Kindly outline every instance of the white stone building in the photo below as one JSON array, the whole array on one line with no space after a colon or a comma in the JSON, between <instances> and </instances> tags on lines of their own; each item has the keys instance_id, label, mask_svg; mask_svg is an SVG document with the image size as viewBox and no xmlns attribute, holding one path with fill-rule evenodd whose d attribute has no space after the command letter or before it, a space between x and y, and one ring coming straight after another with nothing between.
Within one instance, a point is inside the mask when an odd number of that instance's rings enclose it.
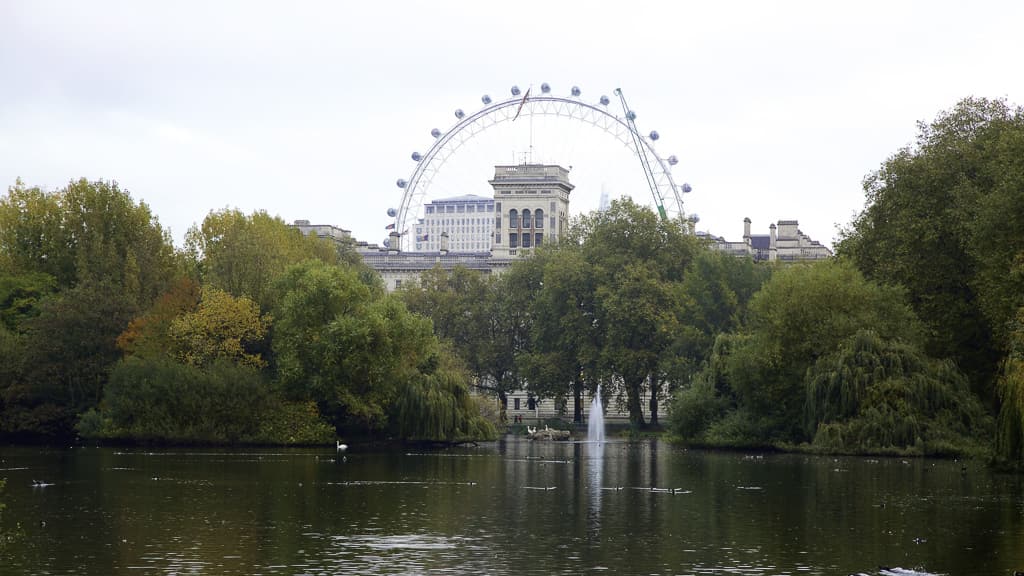
<instances>
[{"instance_id":1,"label":"white stone building","mask_svg":"<svg viewBox=\"0 0 1024 576\"><path fill-rule=\"evenodd\" d=\"M495 204L494 199L473 195L466 195L457 197L434 200L424 206L424 217L418 220L412 231L415 235L413 246L416 252L439 252L441 248L441 235L447 233L448 237L448 251L453 252L481 252L490 250L492 241Z\"/></svg>"},{"instance_id":2,"label":"white stone building","mask_svg":"<svg viewBox=\"0 0 1024 576\"><path fill-rule=\"evenodd\" d=\"M555 165L529 164L495 166L495 177L490 182L494 190L495 219L493 224L494 242L490 249L494 257L500 260L525 256L534 247L562 236L567 229L569 214L569 196L574 187L568 180L568 169Z\"/></svg>"},{"instance_id":3,"label":"white stone building","mask_svg":"<svg viewBox=\"0 0 1024 576\"><path fill-rule=\"evenodd\" d=\"M768 234L751 234L751 220L745 217L743 240L735 243L712 235L705 235L711 242L713 248L738 256L750 256L756 261L782 261L786 262L801 261L810 261L831 258L833 254L829 248L800 231L797 220L779 220L777 225L774 223L770 225Z\"/></svg>"}]
</instances>

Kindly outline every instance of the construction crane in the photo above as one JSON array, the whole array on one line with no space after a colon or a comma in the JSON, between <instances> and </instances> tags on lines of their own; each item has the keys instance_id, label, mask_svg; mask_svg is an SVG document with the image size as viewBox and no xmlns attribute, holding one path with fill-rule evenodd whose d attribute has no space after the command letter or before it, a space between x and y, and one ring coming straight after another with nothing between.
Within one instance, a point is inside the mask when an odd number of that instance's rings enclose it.
<instances>
[{"instance_id":1,"label":"construction crane","mask_svg":"<svg viewBox=\"0 0 1024 576\"><path fill-rule=\"evenodd\" d=\"M659 213L663 220L668 220L668 216L664 206L664 199L660 191L653 173L648 155L647 148L643 144L641 140L642 137L638 131L635 124L635 113L629 109L622 91L620 88L616 88L613 93L619 98L623 108L625 116L634 144L635 150L640 160L653 197Z\"/></svg>"}]
</instances>

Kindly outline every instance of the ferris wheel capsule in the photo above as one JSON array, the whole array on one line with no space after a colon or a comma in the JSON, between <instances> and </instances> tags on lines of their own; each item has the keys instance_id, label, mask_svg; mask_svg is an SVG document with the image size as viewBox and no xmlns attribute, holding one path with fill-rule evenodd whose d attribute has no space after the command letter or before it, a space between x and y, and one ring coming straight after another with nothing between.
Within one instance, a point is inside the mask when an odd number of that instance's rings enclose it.
<instances>
[{"instance_id":1,"label":"ferris wheel capsule","mask_svg":"<svg viewBox=\"0 0 1024 576\"><path fill-rule=\"evenodd\" d=\"M517 85L513 85L511 88L511 93L513 96L517 96L521 93L520 89Z\"/></svg>"},{"instance_id":2,"label":"ferris wheel capsule","mask_svg":"<svg viewBox=\"0 0 1024 576\"><path fill-rule=\"evenodd\" d=\"M600 104L604 106L608 106L610 101L608 97L604 95L602 95L599 100Z\"/></svg>"},{"instance_id":3,"label":"ferris wheel capsule","mask_svg":"<svg viewBox=\"0 0 1024 576\"><path fill-rule=\"evenodd\" d=\"M679 163L678 162L678 158L674 155L670 155L667 160L669 164L669 165L674 166Z\"/></svg>"},{"instance_id":4,"label":"ferris wheel capsule","mask_svg":"<svg viewBox=\"0 0 1024 576\"><path fill-rule=\"evenodd\" d=\"M413 152L411 156L412 160L418 162L422 160L422 155L418 152Z\"/></svg>"},{"instance_id":5,"label":"ferris wheel capsule","mask_svg":"<svg viewBox=\"0 0 1024 576\"><path fill-rule=\"evenodd\" d=\"M660 134L656 131L651 131L649 135L649 136L652 141L656 141L660 138Z\"/></svg>"},{"instance_id":6,"label":"ferris wheel capsule","mask_svg":"<svg viewBox=\"0 0 1024 576\"><path fill-rule=\"evenodd\" d=\"M691 184L685 183L682 186L682 191L685 193L690 193L692 190Z\"/></svg>"},{"instance_id":7,"label":"ferris wheel capsule","mask_svg":"<svg viewBox=\"0 0 1024 576\"><path fill-rule=\"evenodd\" d=\"M454 115L455 113L456 118L460 120L464 118L465 114L463 110L461 109L456 109Z\"/></svg>"},{"instance_id":8,"label":"ferris wheel capsule","mask_svg":"<svg viewBox=\"0 0 1024 576\"><path fill-rule=\"evenodd\" d=\"M396 209L392 207L393 208L388 208L387 213L388 216L393 218L397 215L397 211Z\"/></svg>"},{"instance_id":9,"label":"ferris wheel capsule","mask_svg":"<svg viewBox=\"0 0 1024 576\"><path fill-rule=\"evenodd\" d=\"M484 105L490 105L492 101L490 96L486 94L482 96L481 101L482 101Z\"/></svg>"},{"instance_id":10,"label":"ferris wheel capsule","mask_svg":"<svg viewBox=\"0 0 1024 576\"><path fill-rule=\"evenodd\" d=\"M635 121L636 117L636 113L634 111L630 110L629 110L626 115L629 120L631 121Z\"/></svg>"},{"instance_id":11,"label":"ferris wheel capsule","mask_svg":"<svg viewBox=\"0 0 1024 576\"><path fill-rule=\"evenodd\" d=\"M397 179L396 184L399 188L403 188L403 189L407 186L408 182L404 179Z\"/></svg>"},{"instance_id":12,"label":"ferris wheel capsule","mask_svg":"<svg viewBox=\"0 0 1024 576\"><path fill-rule=\"evenodd\" d=\"M547 83L542 83L541 88L542 93L546 94L550 93L551 89L550 85Z\"/></svg>"},{"instance_id":13,"label":"ferris wheel capsule","mask_svg":"<svg viewBox=\"0 0 1024 576\"><path fill-rule=\"evenodd\" d=\"M581 95L581 91L579 87L574 85L571 89L571 95L574 97L578 97Z\"/></svg>"},{"instance_id":14,"label":"ferris wheel capsule","mask_svg":"<svg viewBox=\"0 0 1024 576\"><path fill-rule=\"evenodd\" d=\"M431 135L435 138L439 138L442 134L442 133L439 129L435 128L431 130Z\"/></svg>"}]
</instances>

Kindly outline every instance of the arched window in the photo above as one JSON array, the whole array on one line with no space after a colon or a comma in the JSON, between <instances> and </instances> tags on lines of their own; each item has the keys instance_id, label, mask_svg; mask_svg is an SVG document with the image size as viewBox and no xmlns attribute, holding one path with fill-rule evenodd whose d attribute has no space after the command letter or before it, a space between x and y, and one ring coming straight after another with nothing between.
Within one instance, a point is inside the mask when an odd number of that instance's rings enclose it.
<instances>
[{"instance_id":1,"label":"arched window","mask_svg":"<svg viewBox=\"0 0 1024 576\"><path fill-rule=\"evenodd\" d=\"M527 210L523 210L522 217L522 228L531 228L531 214L530 210L526 209Z\"/></svg>"},{"instance_id":2,"label":"arched window","mask_svg":"<svg viewBox=\"0 0 1024 576\"><path fill-rule=\"evenodd\" d=\"M519 222L518 211L512 208L509 213L509 224L510 228L515 228L519 227Z\"/></svg>"},{"instance_id":3,"label":"arched window","mask_svg":"<svg viewBox=\"0 0 1024 576\"><path fill-rule=\"evenodd\" d=\"M544 213L542 209L538 209L534 211L534 227L540 229L538 228L543 228Z\"/></svg>"}]
</instances>

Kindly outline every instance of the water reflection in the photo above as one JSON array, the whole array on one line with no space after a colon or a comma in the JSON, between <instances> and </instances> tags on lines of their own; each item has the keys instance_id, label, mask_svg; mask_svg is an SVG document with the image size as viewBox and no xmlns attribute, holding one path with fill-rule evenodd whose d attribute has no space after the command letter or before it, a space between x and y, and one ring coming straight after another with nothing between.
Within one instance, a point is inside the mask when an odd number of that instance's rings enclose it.
<instances>
[{"instance_id":1,"label":"water reflection","mask_svg":"<svg viewBox=\"0 0 1024 576\"><path fill-rule=\"evenodd\" d=\"M601 524L601 506L603 494L603 473L605 441L585 442L587 461L587 484L589 495L588 524L591 540L599 539Z\"/></svg>"},{"instance_id":2,"label":"water reflection","mask_svg":"<svg viewBox=\"0 0 1024 576\"><path fill-rule=\"evenodd\" d=\"M992 475L979 466L964 473L957 462L764 455L686 451L659 442L562 443L509 439L497 444L438 452L349 453L347 463L337 461L334 449L282 451L114 451L99 449L51 450L0 447L0 477L6 478L4 534L17 522L23 534L3 549L0 570L5 576L144 573L243 574L578 574L598 571L626 574L909 574L1007 574L1024 568L1024 489L1020 477ZM53 485L41 489L32 486L40 478Z\"/></svg>"}]
</instances>

